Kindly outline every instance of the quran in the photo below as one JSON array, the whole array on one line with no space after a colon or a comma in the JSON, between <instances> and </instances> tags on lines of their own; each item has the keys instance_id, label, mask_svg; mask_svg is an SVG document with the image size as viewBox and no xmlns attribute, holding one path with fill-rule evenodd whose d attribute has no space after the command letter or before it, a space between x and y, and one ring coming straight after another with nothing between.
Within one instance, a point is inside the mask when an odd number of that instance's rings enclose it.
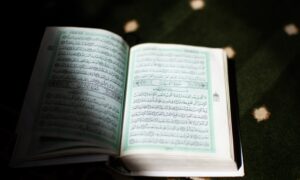
<instances>
[{"instance_id":1,"label":"quran","mask_svg":"<svg viewBox=\"0 0 300 180\"><path fill-rule=\"evenodd\" d=\"M234 127L228 76L228 62L225 53L222 48L211 48L177 44L143 43L131 47L119 36L111 32L100 29L73 27L48 27L44 34L25 98L16 132L18 136L11 162L12 167L38 166L90 162L106 162L107 166L118 170L114 162L121 162L124 174L142 176L243 176L244 172L240 142L235 137L236 132Z\"/></svg>"}]
</instances>

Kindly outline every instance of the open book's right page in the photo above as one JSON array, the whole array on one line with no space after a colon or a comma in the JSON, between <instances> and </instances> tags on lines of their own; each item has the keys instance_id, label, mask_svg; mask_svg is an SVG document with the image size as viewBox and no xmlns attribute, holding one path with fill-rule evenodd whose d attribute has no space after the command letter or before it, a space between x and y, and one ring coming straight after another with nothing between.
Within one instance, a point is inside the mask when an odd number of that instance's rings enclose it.
<instances>
[{"instance_id":1,"label":"open book's right page","mask_svg":"<svg viewBox=\"0 0 300 180\"><path fill-rule=\"evenodd\" d=\"M123 130L121 156L144 154L178 155L182 154L208 158L212 157L226 159L233 159L233 153L231 123L228 89L226 56L222 49L206 48L185 45L157 44L150 43L148 44L142 44L131 48L130 55Z\"/></svg>"}]
</instances>

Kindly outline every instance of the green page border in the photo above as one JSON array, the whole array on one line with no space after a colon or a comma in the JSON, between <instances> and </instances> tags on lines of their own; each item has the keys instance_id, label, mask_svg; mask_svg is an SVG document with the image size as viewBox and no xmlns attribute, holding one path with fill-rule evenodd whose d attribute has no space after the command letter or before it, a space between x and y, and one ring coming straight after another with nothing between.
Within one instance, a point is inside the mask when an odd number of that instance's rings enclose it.
<instances>
[{"instance_id":1,"label":"green page border","mask_svg":"<svg viewBox=\"0 0 300 180\"><path fill-rule=\"evenodd\" d=\"M208 99L209 107L209 119L208 123L209 123L210 144L210 148L208 149L193 148L181 147L177 147L171 150L172 151L180 150L187 151L191 151L195 152L196 151L207 152L211 152L211 153L215 152L215 138L214 134L213 117L212 95L211 86L211 81L210 56L208 52L200 51L198 52L202 54L205 56L206 62L206 69L207 69L206 73L208 84L208 90L207 90L209 101ZM123 135L125 142L124 151L126 151L132 149L148 148L153 149L162 149L161 146L164 146L159 144L160 148L156 145L148 144L150 145L139 145L131 146L131 148L128 144L129 128L129 123L127 123L126 126L125 131ZM136 57L136 52L133 57L135 58L131 59L130 66L131 69L129 70L130 74L128 74L129 78L132 82L127 82L128 84L127 83L128 88L127 89L129 98L127 106L130 107L132 103L132 88L134 79L133 78L133 72L132 68L134 68L134 64ZM130 122L130 117L131 111L129 107L128 111L126 118L126 122ZM162 148L166 151L170 151L168 148Z\"/></svg>"}]
</instances>

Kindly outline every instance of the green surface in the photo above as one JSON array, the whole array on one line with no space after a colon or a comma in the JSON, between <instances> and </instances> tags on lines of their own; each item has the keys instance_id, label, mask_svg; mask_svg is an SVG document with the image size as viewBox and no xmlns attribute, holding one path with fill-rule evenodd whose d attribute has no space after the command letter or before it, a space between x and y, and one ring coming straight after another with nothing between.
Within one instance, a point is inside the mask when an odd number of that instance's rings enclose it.
<instances>
[{"instance_id":1,"label":"green surface","mask_svg":"<svg viewBox=\"0 0 300 180\"><path fill-rule=\"evenodd\" d=\"M5 53L11 56L10 61L6 61L5 66L12 67L17 62L19 66L9 70L10 74L14 74L18 76L7 76L6 70L1 72L1 80L6 85L1 94L1 111L5 120L4 124L1 128L1 140L4 145L1 151L2 163L4 167L9 158L10 147L13 142L13 133L38 48L45 26L54 25L91 27L107 29L121 35L131 44L146 42L154 42L175 43L213 47L232 46L236 52L235 62L239 105L241 138L244 154L245 171L246 175L243 179L300 179L300 70L300 34L293 36L288 36L283 30L284 25L293 22L300 28L300 7L296 0L281 1L237 0L207 0L203 10L194 11L190 8L188 0L140 1L136 0L122 1L115 0L111 1L90 0L64 1L47 0L35 3L13 4L6 6L10 11L8 15L14 14L17 16L6 24L6 33L11 35L5 38L8 49ZM7 170L6 172L9 176L24 179L61 179L65 178L80 179L119 179L97 169L97 164L76 166L54 167L47 169ZM252 109L266 105L271 114L269 120L258 123L252 116ZM126 21L132 19L136 19L141 27L134 33L124 34L123 27Z\"/></svg>"}]
</instances>

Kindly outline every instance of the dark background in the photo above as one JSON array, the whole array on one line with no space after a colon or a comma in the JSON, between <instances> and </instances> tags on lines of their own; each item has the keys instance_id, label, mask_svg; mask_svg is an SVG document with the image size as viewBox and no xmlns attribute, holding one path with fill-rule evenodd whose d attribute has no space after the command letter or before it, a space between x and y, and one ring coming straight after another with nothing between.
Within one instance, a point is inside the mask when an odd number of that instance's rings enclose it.
<instances>
[{"instance_id":1,"label":"dark background","mask_svg":"<svg viewBox=\"0 0 300 180\"><path fill-rule=\"evenodd\" d=\"M15 138L14 132L33 66L42 36L46 26L73 26L101 28L114 32L122 36L131 44L146 42L156 42L175 43L213 47L220 47L231 46L236 50L235 63L237 86L237 96L239 104L240 127L246 175L243 179L300 179L300 70L300 35L288 36L283 30L284 24L293 23L300 28L300 7L297 0L276 1L272 0L206 0L205 9L198 11L194 11L190 8L188 0L122 0L43 0L39 1L8 1L1 2L1 30L2 34L1 69L1 94L0 108L1 116L0 137L1 176L9 175L7 179L117 179L121 178L111 174L102 169L100 163L48 167L42 168L10 169L7 165L9 161ZM271 113L269 120L258 123L252 116L253 109L265 105ZM123 30L124 23L131 19L136 19L141 27L135 33L125 34Z\"/></svg>"}]
</instances>

